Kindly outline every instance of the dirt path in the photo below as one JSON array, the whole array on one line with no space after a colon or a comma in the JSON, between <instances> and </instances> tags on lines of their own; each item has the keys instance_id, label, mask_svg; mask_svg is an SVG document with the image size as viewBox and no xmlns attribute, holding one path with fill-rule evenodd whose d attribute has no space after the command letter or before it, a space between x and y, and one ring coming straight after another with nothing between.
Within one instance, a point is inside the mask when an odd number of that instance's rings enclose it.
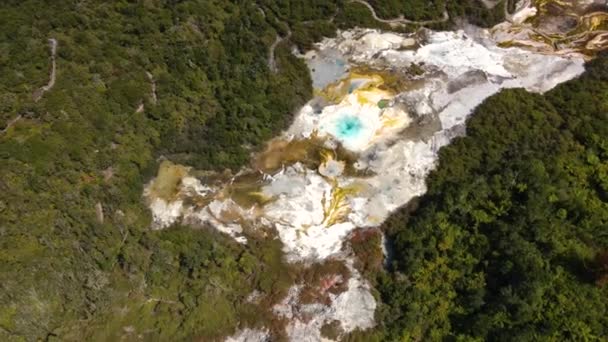
<instances>
[{"instance_id":1,"label":"dirt path","mask_svg":"<svg viewBox=\"0 0 608 342\"><path fill-rule=\"evenodd\" d=\"M417 21L406 19L401 15L399 18L387 19L383 19L378 17L374 9L367 1L363 0L351 0L351 2L359 3L367 7L370 11L373 17L376 21L391 25L392 26L401 26L409 24L421 25L422 26L436 23L440 23L445 22L449 20L449 15L446 9L444 11L441 19L437 19L422 21Z\"/></svg>"},{"instance_id":2,"label":"dirt path","mask_svg":"<svg viewBox=\"0 0 608 342\"><path fill-rule=\"evenodd\" d=\"M292 33L289 29L288 32L286 36L282 37L277 35L276 39L270 47L269 50L268 62L268 66L272 72L278 72L278 67L276 63L275 54L275 50L278 45L284 40L289 39Z\"/></svg>"},{"instance_id":3,"label":"dirt path","mask_svg":"<svg viewBox=\"0 0 608 342\"><path fill-rule=\"evenodd\" d=\"M504 7L503 12L504 10L504 15L505 21L510 22L512 22L512 15L513 14L509 13L509 1L504 0Z\"/></svg>"},{"instance_id":4,"label":"dirt path","mask_svg":"<svg viewBox=\"0 0 608 342\"><path fill-rule=\"evenodd\" d=\"M6 133L8 130L20 120L22 119L22 115L19 115L7 123L7 126L1 131L0 132L2 134Z\"/></svg>"},{"instance_id":5,"label":"dirt path","mask_svg":"<svg viewBox=\"0 0 608 342\"><path fill-rule=\"evenodd\" d=\"M56 78L56 58L57 44L57 40L53 38L49 39L51 54L51 71L49 76L49 80L48 84L35 91L33 95L33 99L36 103L42 97L44 93L52 89L55 84Z\"/></svg>"},{"instance_id":6,"label":"dirt path","mask_svg":"<svg viewBox=\"0 0 608 342\"><path fill-rule=\"evenodd\" d=\"M146 74L151 84L151 93L152 103L156 105L157 101L156 83L154 79L152 74L148 71L146 71Z\"/></svg>"},{"instance_id":7,"label":"dirt path","mask_svg":"<svg viewBox=\"0 0 608 342\"><path fill-rule=\"evenodd\" d=\"M530 0L525 0L521 1L517 1L514 11L511 14L509 11L509 1L505 1L504 4L504 11L505 21L510 22L512 23L514 20L514 16L520 11L525 8L530 7L531 7L532 4Z\"/></svg>"}]
</instances>

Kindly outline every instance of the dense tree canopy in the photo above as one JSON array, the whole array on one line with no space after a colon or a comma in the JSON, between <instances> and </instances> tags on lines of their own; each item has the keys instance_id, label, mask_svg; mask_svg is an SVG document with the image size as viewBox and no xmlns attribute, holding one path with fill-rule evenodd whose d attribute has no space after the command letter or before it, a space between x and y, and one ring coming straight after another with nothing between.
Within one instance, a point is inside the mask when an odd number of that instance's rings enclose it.
<instances>
[{"instance_id":1,"label":"dense tree canopy","mask_svg":"<svg viewBox=\"0 0 608 342\"><path fill-rule=\"evenodd\" d=\"M313 18L323 21L335 13L335 4L323 1L313 7L298 1L262 4L249 1L234 3L222 1L4 1L0 6L0 193L0 339L77 338L115 339L102 334L125 334L123 328L163 339L193 336L218 336L232 332L250 309L241 303L254 288L272 295L288 285L277 244L244 248L209 232L180 229L159 233L149 231L150 218L141 197L142 188L155 169L158 155L201 168L238 168L247 160L250 151L289 123L291 113L311 96L310 80L304 63L291 55L286 42L276 47L277 72L268 67L269 48L278 36L284 36L291 25ZM35 102L32 95L50 79L49 38L58 40L56 85Z\"/></svg>"},{"instance_id":2,"label":"dense tree canopy","mask_svg":"<svg viewBox=\"0 0 608 342\"><path fill-rule=\"evenodd\" d=\"M420 199L417 209L402 212L391 217L385 225L391 239L394 255L389 272L379 275L379 287L386 305L383 312L383 323L390 338L420 339L533 340L604 340L608 335L608 288L605 284L605 253L608 241L608 56L604 56L588 64L588 70L581 78L559 86L542 97L519 89L505 91L483 102L467 124L467 137L457 139L440 153L440 165L428 180L429 192Z\"/></svg>"}]
</instances>

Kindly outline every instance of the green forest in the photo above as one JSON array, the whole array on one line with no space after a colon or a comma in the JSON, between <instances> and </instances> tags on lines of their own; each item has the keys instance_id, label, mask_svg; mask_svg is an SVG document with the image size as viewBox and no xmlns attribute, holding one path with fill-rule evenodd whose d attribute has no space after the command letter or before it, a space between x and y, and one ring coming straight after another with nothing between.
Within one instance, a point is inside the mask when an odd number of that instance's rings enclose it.
<instances>
[{"instance_id":1,"label":"green forest","mask_svg":"<svg viewBox=\"0 0 608 342\"><path fill-rule=\"evenodd\" d=\"M608 336L608 176L608 54L589 63L586 73L580 78L561 85L542 96L516 89L504 91L480 105L467 124L467 136L456 140L440 151L440 165L428 179L429 191L412 206L392 216L384 226L393 244L394 256L388 271L377 275L378 287L385 305L381 321L390 340L527 341L605 341Z\"/></svg>"},{"instance_id":2,"label":"green forest","mask_svg":"<svg viewBox=\"0 0 608 342\"><path fill-rule=\"evenodd\" d=\"M141 197L144 184L154 175L161 157L201 169L236 170L248 160L249 154L291 122L290 114L313 95L307 67L290 53L292 44L303 50L339 29L357 26L387 28L376 22L364 5L343 1L317 0L250 1L178 0L56 1L44 0L4 0L0 5L0 341L114 341L120 338L166 341L222 339L240 326L277 326L265 303L248 303L245 298L255 289L270 300L282 297L298 273L283 261L278 241L253 241L245 247L212 230L177 227L161 231L150 231L150 215ZM429 193L390 219L383 227L393 245L394 255L386 271L370 261L365 273L379 291L378 328L353 340L605 340L608 335L608 139L608 56L593 61L585 75L542 96L511 89L486 100L469 122L468 135L441 151L440 167L429 178ZM434 2L432 8L416 2L370 1L380 16L428 20L441 14L445 5L452 20L464 16L485 27L501 20L500 14L484 10L475 0ZM50 38L57 39L56 84L37 99L33 95L49 82ZM279 36L284 38L275 50L276 70L269 65L269 49Z\"/></svg>"}]
</instances>

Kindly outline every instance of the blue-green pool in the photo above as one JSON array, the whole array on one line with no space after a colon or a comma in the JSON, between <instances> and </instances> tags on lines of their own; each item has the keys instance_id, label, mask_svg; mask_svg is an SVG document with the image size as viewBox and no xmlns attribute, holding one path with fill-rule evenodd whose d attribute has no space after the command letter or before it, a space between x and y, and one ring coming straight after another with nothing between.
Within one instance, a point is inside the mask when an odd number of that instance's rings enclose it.
<instances>
[{"instance_id":1,"label":"blue-green pool","mask_svg":"<svg viewBox=\"0 0 608 342\"><path fill-rule=\"evenodd\" d=\"M362 123L358 117L351 115L345 115L339 119L336 125L336 134L338 139L345 140L354 138L358 136L362 129Z\"/></svg>"}]
</instances>

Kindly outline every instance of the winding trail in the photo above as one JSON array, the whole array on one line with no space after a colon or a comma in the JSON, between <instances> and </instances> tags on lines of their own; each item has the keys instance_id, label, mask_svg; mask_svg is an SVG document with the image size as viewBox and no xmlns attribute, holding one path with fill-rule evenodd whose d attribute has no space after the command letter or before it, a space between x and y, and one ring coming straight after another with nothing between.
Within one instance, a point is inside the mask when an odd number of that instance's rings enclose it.
<instances>
[{"instance_id":1,"label":"winding trail","mask_svg":"<svg viewBox=\"0 0 608 342\"><path fill-rule=\"evenodd\" d=\"M449 16L448 12L444 8L443 14L441 19L437 19L421 21L417 21L406 19L402 14L399 18L387 19L383 19L378 17L373 6L364 0L349 0L353 3L358 3L363 5L367 7L370 11L374 19L379 22L383 23L388 24L393 27L396 26L403 26L409 24L421 25L422 26L432 24L445 22L449 20Z\"/></svg>"},{"instance_id":2,"label":"winding trail","mask_svg":"<svg viewBox=\"0 0 608 342\"><path fill-rule=\"evenodd\" d=\"M275 73L278 72L278 68L275 57L275 50L276 48L282 41L290 38L292 33L290 29L288 29L288 34L283 37L282 37L278 35L273 43L270 47L269 50L268 62L268 66L271 71Z\"/></svg>"},{"instance_id":3,"label":"winding trail","mask_svg":"<svg viewBox=\"0 0 608 342\"><path fill-rule=\"evenodd\" d=\"M525 9L529 7L532 7L533 4L531 0L524 0L520 1L517 1L514 8L513 13L509 13L509 1L504 1L504 11L505 21L512 23L516 22L516 17L518 13Z\"/></svg>"},{"instance_id":4,"label":"winding trail","mask_svg":"<svg viewBox=\"0 0 608 342\"><path fill-rule=\"evenodd\" d=\"M504 0L504 10L503 8L504 13L504 19L506 22L513 23L513 14L509 12L509 1ZM517 11L517 5L514 11L515 14ZM528 2L529 1L525 1L527 5ZM485 6L485 1L484 4Z\"/></svg>"},{"instance_id":5,"label":"winding trail","mask_svg":"<svg viewBox=\"0 0 608 342\"><path fill-rule=\"evenodd\" d=\"M52 89L55 84L56 78L56 58L57 44L57 40L51 37L49 40L51 52L51 65L52 65L48 84L42 87L34 92L33 97L34 102L37 102L42 97L44 93Z\"/></svg>"},{"instance_id":6,"label":"winding trail","mask_svg":"<svg viewBox=\"0 0 608 342\"><path fill-rule=\"evenodd\" d=\"M404 18L402 14L399 18L387 19L383 19L377 16L374 8L366 0L350 0L351 3L358 3L367 7L376 21L383 23L388 24L392 27L398 26L402 26L410 24L418 25L422 26L431 24L447 22L450 18L446 8L444 9L442 17L443 18L430 20L420 21L411 20ZM289 39L292 33L290 29L288 29L288 34L282 37L278 35L269 49L268 66L272 72L278 72L278 68L275 56L275 48L284 40ZM338 12L338 10L328 21L332 23L334 19ZM264 13L263 9L261 13Z\"/></svg>"},{"instance_id":7,"label":"winding trail","mask_svg":"<svg viewBox=\"0 0 608 342\"><path fill-rule=\"evenodd\" d=\"M156 89L157 89L155 80L152 74L148 71L146 71L146 74L150 82L151 86L151 95L152 103L155 104L157 103L157 93Z\"/></svg>"},{"instance_id":8,"label":"winding trail","mask_svg":"<svg viewBox=\"0 0 608 342\"><path fill-rule=\"evenodd\" d=\"M19 115L7 123L6 127L1 131L0 132L0 133L4 134L5 133L14 125L20 120L22 119L22 115Z\"/></svg>"}]
</instances>

